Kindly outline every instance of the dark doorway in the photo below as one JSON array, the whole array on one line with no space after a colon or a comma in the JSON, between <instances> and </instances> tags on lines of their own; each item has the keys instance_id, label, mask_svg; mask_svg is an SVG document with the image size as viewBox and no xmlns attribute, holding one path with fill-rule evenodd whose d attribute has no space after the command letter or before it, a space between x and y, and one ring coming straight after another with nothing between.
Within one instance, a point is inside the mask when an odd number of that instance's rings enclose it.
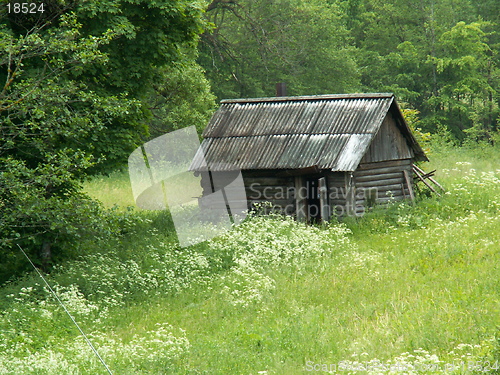
<instances>
[{"instance_id":1,"label":"dark doorway","mask_svg":"<svg viewBox=\"0 0 500 375\"><path fill-rule=\"evenodd\" d=\"M318 178L306 178L305 182L307 191L307 216L308 222L312 223L316 223L320 222L321 218L321 211L319 189L319 183Z\"/></svg>"}]
</instances>

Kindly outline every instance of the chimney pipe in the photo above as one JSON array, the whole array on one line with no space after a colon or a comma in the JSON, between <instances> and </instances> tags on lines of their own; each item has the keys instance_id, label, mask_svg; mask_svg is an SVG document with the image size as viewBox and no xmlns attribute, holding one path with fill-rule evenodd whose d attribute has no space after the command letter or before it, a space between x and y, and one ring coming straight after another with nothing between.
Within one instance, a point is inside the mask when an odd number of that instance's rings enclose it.
<instances>
[{"instance_id":1,"label":"chimney pipe","mask_svg":"<svg viewBox=\"0 0 500 375\"><path fill-rule=\"evenodd\" d=\"M279 97L287 96L286 87L286 83L282 82L276 84L276 96Z\"/></svg>"}]
</instances>

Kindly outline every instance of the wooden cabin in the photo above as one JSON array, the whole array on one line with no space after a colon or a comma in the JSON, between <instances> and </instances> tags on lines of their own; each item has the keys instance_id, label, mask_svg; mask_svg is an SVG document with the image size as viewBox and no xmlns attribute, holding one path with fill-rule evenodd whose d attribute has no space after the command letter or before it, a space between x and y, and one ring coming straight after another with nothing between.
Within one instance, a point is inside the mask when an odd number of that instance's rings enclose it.
<instances>
[{"instance_id":1,"label":"wooden cabin","mask_svg":"<svg viewBox=\"0 0 500 375\"><path fill-rule=\"evenodd\" d=\"M267 201L277 210L285 214L294 216L299 220L313 221L328 220L331 216L362 215L369 206L394 200L413 199L413 162L428 160L404 119L392 93L375 93L371 94L351 94L223 100L218 111L214 114L204 132L201 148L204 154L204 160L198 156L193 162L192 169L203 174L202 183L204 194L209 194L222 188L235 176L235 169L240 169L243 177L249 210L257 203ZM211 172L211 177L206 173L207 167Z\"/></svg>"}]
</instances>

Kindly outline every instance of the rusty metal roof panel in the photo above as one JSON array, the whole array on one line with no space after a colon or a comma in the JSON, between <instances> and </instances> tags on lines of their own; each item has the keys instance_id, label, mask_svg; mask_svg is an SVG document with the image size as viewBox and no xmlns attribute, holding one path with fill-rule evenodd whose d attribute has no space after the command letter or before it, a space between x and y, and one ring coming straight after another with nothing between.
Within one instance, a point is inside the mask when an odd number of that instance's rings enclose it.
<instances>
[{"instance_id":1,"label":"rusty metal roof panel","mask_svg":"<svg viewBox=\"0 0 500 375\"><path fill-rule=\"evenodd\" d=\"M203 134L205 138L202 145L207 163L222 169L224 163L228 164L234 163L242 169L288 169L301 168L316 165L321 168L343 171L354 170L368 148L394 101L393 94L357 94L227 100L222 101L219 109L213 116ZM193 165L203 166L198 155Z\"/></svg>"},{"instance_id":2,"label":"rusty metal roof panel","mask_svg":"<svg viewBox=\"0 0 500 375\"><path fill-rule=\"evenodd\" d=\"M339 152L338 151L339 156L335 163L331 169L334 171L352 171L356 170L364 154L368 148L373 137L373 135L369 134L355 134L348 136L348 140Z\"/></svg>"},{"instance_id":3,"label":"rusty metal roof panel","mask_svg":"<svg viewBox=\"0 0 500 375\"><path fill-rule=\"evenodd\" d=\"M349 135L337 134L328 135L328 137L320 159L319 160L318 165L320 165L326 169L332 169L340 156L339 151L343 149L349 138Z\"/></svg>"}]
</instances>

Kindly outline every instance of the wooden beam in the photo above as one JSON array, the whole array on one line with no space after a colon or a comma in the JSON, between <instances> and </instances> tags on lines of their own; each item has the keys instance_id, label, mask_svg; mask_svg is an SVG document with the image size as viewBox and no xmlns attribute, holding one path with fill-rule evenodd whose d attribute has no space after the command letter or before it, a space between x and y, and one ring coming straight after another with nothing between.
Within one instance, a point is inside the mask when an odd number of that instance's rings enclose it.
<instances>
[{"instance_id":1,"label":"wooden beam","mask_svg":"<svg viewBox=\"0 0 500 375\"><path fill-rule=\"evenodd\" d=\"M307 220L306 209L306 197L302 197L301 195L304 189L303 188L303 177L299 176L295 176L295 193L296 213L297 221L303 221Z\"/></svg>"},{"instance_id":2,"label":"wooden beam","mask_svg":"<svg viewBox=\"0 0 500 375\"><path fill-rule=\"evenodd\" d=\"M436 195L441 196L431 185L427 183L427 182L422 176L415 168L414 171L417 176L430 190L436 194Z\"/></svg>"},{"instance_id":3,"label":"wooden beam","mask_svg":"<svg viewBox=\"0 0 500 375\"><path fill-rule=\"evenodd\" d=\"M403 166L401 165L393 165L387 167L381 168L367 169L363 170L359 169L355 172L356 177L366 176L377 175L381 175L385 174L392 173L400 172Z\"/></svg>"},{"instance_id":4,"label":"wooden beam","mask_svg":"<svg viewBox=\"0 0 500 375\"><path fill-rule=\"evenodd\" d=\"M437 181L429 176L429 180L435 184L437 186L443 191L446 191ZM414 170L416 170L422 174L425 173L424 171L417 166L415 165L413 165ZM435 172L434 170L432 173Z\"/></svg>"},{"instance_id":5,"label":"wooden beam","mask_svg":"<svg viewBox=\"0 0 500 375\"><path fill-rule=\"evenodd\" d=\"M388 173L382 174L373 174L359 175L359 174L355 172L355 176L356 180L357 183L361 182L377 180L390 179L397 178L401 178L401 172L399 171L397 172Z\"/></svg>"},{"instance_id":6,"label":"wooden beam","mask_svg":"<svg viewBox=\"0 0 500 375\"><path fill-rule=\"evenodd\" d=\"M404 180L400 172L398 178L390 179L386 179L382 180L374 179L371 181L366 181L358 182L357 177L356 180L356 184L358 187L363 186L363 187L367 186L372 187L380 187L397 184L395 185L398 185L405 181Z\"/></svg>"},{"instance_id":7,"label":"wooden beam","mask_svg":"<svg viewBox=\"0 0 500 375\"><path fill-rule=\"evenodd\" d=\"M412 179L410 178L409 171L407 170L405 170L403 171L406 183L408 187L410 197L411 201L413 201L415 200L414 191L413 193ZM404 188L403 191L404 193Z\"/></svg>"},{"instance_id":8,"label":"wooden beam","mask_svg":"<svg viewBox=\"0 0 500 375\"><path fill-rule=\"evenodd\" d=\"M330 216L328 198L328 191L326 183L326 179L324 177L320 177L318 181L319 194L320 200L320 214L322 222L325 222L329 220Z\"/></svg>"},{"instance_id":9,"label":"wooden beam","mask_svg":"<svg viewBox=\"0 0 500 375\"><path fill-rule=\"evenodd\" d=\"M292 176L311 175L318 174L321 172L318 166L316 165L298 169L293 169L282 171L278 171L275 176L282 177Z\"/></svg>"},{"instance_id":10,"label":"wooden beam","mask_svg":"<svg viewBox=\"0 0 500 375\"><path fill-rule=\"evenodd\" d=\"M361 163L358 167L357 171L362 170L373 169L377 169L386 167L397 166L406 165L410 165L412 164L410 159L399 159L395 160L391 160L379 162L363 163Z\"/></svg>"},{"instance_id":11,"label":"wooden beam","mask_svg":"<svg viewBox=\"0 0 500 375\"><path fill-rule=\"evenodd\" d=\"M346 206L346 212L348 216L352 216L355 215L355 209L354 211L355 201L355 186L354 182L353 173L351 172L346 172L345 176Z\"/></svg>"}]
</instances>

